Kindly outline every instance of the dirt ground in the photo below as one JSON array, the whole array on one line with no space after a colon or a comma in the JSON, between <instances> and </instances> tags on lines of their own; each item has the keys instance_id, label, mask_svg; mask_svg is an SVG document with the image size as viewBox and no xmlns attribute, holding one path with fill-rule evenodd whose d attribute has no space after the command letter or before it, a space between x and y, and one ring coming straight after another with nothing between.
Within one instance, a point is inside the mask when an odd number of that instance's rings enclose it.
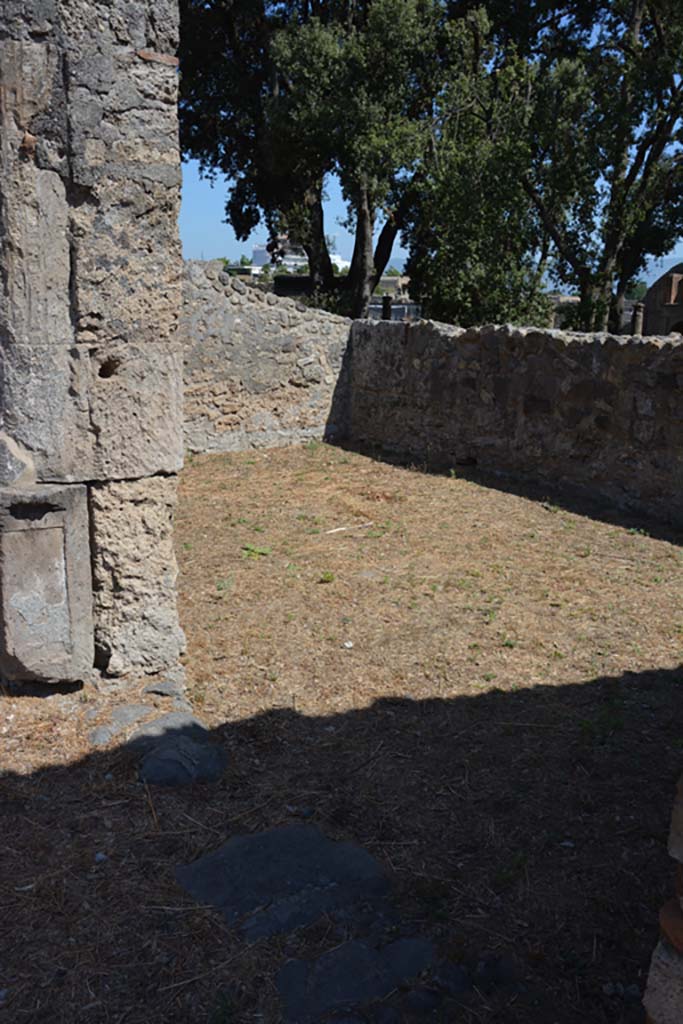
<instances>
[{"instance_id":1,"label":"dirt ground","mask_svg":"<svg viewBox=\"0 0 683 1024\"><path fill-rule=\"evenodd\" d=\"M135 763L120 745L93 752L86 734L119 703L138 699L141 680L47 698L7 695L0 702L0 939L0 1021L277 1024L274 972L289 957L314 955L340 942L330 923L245 947L211 909L194 906L177 887L172 871L234 835L297 820L313 821L328 835L362 844L387 867L404 917L435 939L443 955L470 964L493 952L505 958L516 984L475 993L456 1020L505 1024L634 1024L643 1020L639 1000L657 933L657 909L671 893L673 869L664 849L675 781L683 766L681 538L595 508L479 480L430 475L317 443L304 448L192 458L182 476L177 525L181 619L189 640L186 662L190 700L230 755L225 779L211 786L153 792L136 781Z\"/></svg>"}]
</instances>

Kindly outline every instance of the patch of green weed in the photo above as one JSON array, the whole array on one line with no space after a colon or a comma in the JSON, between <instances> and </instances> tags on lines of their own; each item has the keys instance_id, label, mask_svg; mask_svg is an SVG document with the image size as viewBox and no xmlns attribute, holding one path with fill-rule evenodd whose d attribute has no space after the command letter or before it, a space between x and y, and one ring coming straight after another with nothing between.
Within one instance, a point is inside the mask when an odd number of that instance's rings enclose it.
<instances>
[{"instance_id":1,"label":"patch of green weed","mask_svg":"<svg viewBox=\"0 0 683 1024\"><path fill-rule=\"evenodd\" d=\"M244 544L241 549L245 558L258 560L271 554L271 548L261 547L251 544Z\"/></svg>"}]
</instances>

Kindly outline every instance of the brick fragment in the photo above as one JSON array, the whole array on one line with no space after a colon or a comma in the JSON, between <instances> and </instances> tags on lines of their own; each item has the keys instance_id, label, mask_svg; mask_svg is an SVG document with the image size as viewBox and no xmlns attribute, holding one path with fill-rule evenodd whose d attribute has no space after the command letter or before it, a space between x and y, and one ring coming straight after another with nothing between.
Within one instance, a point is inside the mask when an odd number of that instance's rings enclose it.
<instances>
[{"instance_id":1,"label":"brick fragment","mask_svg":"<svg viewBox=\"0 0 683 1024\"><path fill-rule=\"evenodd\" d=\"M175 67L177 67L179 63L178 57L173 55L158 53L154 51L146 50L139 50L135 52L139 58L146 61L159 63Z\"/></svg>"}]
</instances>

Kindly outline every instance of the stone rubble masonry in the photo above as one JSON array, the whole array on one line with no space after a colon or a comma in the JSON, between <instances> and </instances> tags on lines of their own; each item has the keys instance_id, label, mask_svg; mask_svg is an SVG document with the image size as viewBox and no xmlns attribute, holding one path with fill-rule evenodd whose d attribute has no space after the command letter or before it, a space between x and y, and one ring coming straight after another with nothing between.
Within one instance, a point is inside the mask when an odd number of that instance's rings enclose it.
<instances>
[{"instance_id":1,"label":"stone rubble masonry","mask_svg":"<svg viewBox=\"0 0 683 1024\"><path fill-rule=\"evenodd\" d=\"M353 323L350 348L348 437L355 443L372 445L441 469L474 464L485 469L577 489L679 526L683 523L683 338L638 338L566 333L552 330L490 326L466 330L428 322L407 324L361 320Z\"/></svg>"},{"instance_id":2,"label":"stone rubble masonry","mask_svg":"<svg viewBox=\"0 0 683 1024\"><path fill-rule=\"evenodd\" d=\"M185 341L185 445L195 452L242 450L249 447L281 445L324 436L378 447L439 469L467 465L573 488L673 524L683 524L683 341L677 338L632 338L502 326L465 329L428 322L408 324L369 320L352 322L270 295L225 274L221 262L195 262L186 265L181 334Z\"/></svg>"},{"instance_id":3,"label":"stone rubble masonry","mask_svg":"<svg viewBox=\"0 0 683 1024\"><path fill-rule=\"evenodd\" d=\"M93 484L90 491L92 525L97 540L93 561L96 665L115 676L136 669L149 673L160 671L176 661L184 649L184 637L177 620L175 601L177 569L173 545L173 516L176 500L176 477L156 476L134 481Z\"/></svg>"},{"instance_id":4,"label":"stone rubble masonry","mask_svg":"<svg viewBox=\"0 0 683 1024\"><path fill-rule=\"evenodd\" d=\"M0 484L20 494L36 484L74 485L74 495L81 495L83 482L91 489L90 507L98 512L84 528L82 543L96 567L95 630L101 650L108 649L109 672L173 664L182 645L175 609L173 553L167 540L177 471L182 463L182 352L178 339L182 266L177 228L180 176L177 122L177 2L170 0L5 0L0 7ZM134 560L129 572L117 561L117 580L134 581L134 594L107 590L102 573L111 556L110 519L118 517L136 528L144 490L157 512L145 516L145 536L154 558ZM66 567L66 586L83 588L75 603L92 602L91 583L71 575ZM27 546L48 543L37 529L21 542ZM64 499L65 520L77 507ZM144 593L151 594L155 607L144 609ZM5 632L13 627L3 606ZM139 612L139 622L131 623L132 608ZM119 490L108 481L128 481Z\"/></svg>"},{"instance_id":5,"label":"stone rubble masonry","mask_svg":"<svg viewBox=\"0 0 683 1024\"><path fill-rule=\"evenodd\" d=\"M333 437L342 431L337 402L344 376L344 361L351 321L263 291L224 272L222 261L186 263L181 330L185 343L185 447L192 452L236 451L251 447L280 446L326 436Z\"/></svg>"}]
</instances>

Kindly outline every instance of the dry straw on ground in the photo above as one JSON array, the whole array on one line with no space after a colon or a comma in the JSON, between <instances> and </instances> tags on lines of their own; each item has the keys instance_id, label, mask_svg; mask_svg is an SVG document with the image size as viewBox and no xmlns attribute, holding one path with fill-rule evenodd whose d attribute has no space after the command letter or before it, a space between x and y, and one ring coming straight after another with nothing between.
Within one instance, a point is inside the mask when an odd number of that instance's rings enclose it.
<instances>
[{"instance_id":1,"label":"dry straw on ground","mask_svg":"<svg viewBox=\"0 0 683 1024\"><path fill-rule=\"evenodd\" d=\"M361 842L387 866L404 914L454 959L476 960L487 950L514 958L523 991L480 993L462 1013L462 1022L633 1024L643 1018L631 986L642 986L656 934L656 910L669 890L671 872L664 845L674 783L681 766L682 555L676 537L652 536L638 526L468 480L420 473L317 444L308 448L192 459L183 474L177 532L183 624L188 634L187 670L192 703L231 755L224 782L192 791L151 791L135 782L135 765L121 748L92 753L86 732L117 703L137 698L140 684L49 698L7 696L0 704L0 907L0 990L7 989L0 1020L131 1024L278 1021L273 971L287 956L310 956L339 941L328 921L292 937L245 947L210 909L193 906L173 882L173 868L220 844L228 835L306 818L332 836Z\"/></svg>"}]
</instances>

